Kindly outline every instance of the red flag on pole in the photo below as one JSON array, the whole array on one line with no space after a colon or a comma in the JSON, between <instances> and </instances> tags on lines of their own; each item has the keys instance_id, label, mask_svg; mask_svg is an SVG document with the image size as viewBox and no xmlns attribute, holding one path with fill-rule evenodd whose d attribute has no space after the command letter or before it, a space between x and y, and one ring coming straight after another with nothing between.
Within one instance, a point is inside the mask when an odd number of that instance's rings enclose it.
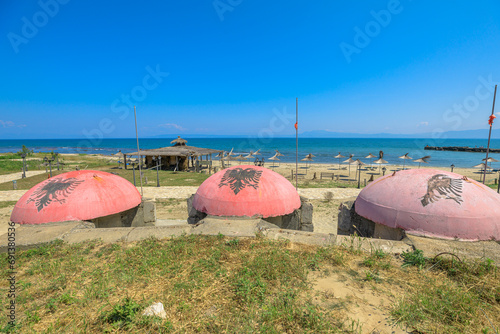
<instances>
[{"instance_id":1,"label":"red flag on pole","mask_svg":"<svg viewBox=\"0 0 500 334\"><path fill-rule=\"evenodd\" d=\"M294 126L297 131L298 129L298 123L296 122Z\"/></svg>"},{"instance_id":2,"label":"red flag on pole","mask_svg":"<svg viewBox=\"0 0 500 334\"><path fill-rule=\"evenodd\" d=\"M493 123L493 122L496 117L496 116L492 114L489 118L488 123L491 127Z\"/></svg>"}]
</instances>

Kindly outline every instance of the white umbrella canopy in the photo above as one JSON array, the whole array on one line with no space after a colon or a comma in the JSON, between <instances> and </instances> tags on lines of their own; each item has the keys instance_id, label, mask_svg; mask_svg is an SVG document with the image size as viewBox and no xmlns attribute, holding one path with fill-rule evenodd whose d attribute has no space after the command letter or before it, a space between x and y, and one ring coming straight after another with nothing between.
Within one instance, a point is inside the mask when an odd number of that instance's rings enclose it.
<instances>
[{"instance_id":1,"label":"white umbrella canopy","mask_svg":"<svg viewBox=\"0 0 500 334\"><path fill-rule=\"evenodd\" d=\"M399 158L404 160L403 165L403 171L405 168L405 160L411 160L412 158L407 155L410 153L406 153L405 155L399 157Z\"/></svg>"},{"instance_id":2,"label":"white umbrella canopy","mask_svg":"<svg viewBox=\"0 0 500 334\"><path fill-rule=\"evenodd\" d=\"M412 162L418 162L419 164L419 169L421 164L422 163L426 163L426 164L430 163L427 161L432 157L430 156L425 156L423 157L415 160Z\"/></svg>"}]
</instances>

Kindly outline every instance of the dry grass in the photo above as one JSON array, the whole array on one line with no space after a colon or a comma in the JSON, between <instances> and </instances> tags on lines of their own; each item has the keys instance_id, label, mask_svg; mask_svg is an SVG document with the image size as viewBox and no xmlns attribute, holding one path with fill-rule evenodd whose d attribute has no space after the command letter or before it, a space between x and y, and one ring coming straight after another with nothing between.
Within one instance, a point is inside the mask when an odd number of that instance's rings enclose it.
<instances>
[{"instance_id":1,"label":"dry grass","mask_svg":"<svg viewBox=\"0 0 500 334\"><path fill-rule=\"evenodd\" d=\"M497 267L486 261L459 263L446 260L428 260L420 268L413 266L402 267L402 259L375 249L369 255L353 245L348 245L325 248L261 239L233 239L221 236L184 236L165 240L149 239L141 242L128 244L106 244L95 242L69 245L61 242L18 253L17 264L18 314L18 327L9 331L23 333L141 333L145 332L170 333L358 333L361 327L350 317L342 303L328 298L316 301L317 293L311 286L311 272L326 276L333 274L347 277L350 285L373 289L397 302L392 310L394 319L421 332L450 333L493 333L493 325L498 330L500 323L500 287ZM155 302L163 302L168 319L141 316L143 309ZM4 255L1 260L1 304L6 305L7 261ZM4 316L0 326L7 332L6 321Z\"/></svg>"}]
</instances>

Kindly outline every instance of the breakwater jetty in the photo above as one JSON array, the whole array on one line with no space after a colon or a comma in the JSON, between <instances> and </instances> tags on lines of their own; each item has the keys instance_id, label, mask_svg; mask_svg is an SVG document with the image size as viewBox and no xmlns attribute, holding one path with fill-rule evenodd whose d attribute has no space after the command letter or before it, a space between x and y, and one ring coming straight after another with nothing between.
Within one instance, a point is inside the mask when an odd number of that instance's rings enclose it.
<instances>
[{"instance_id":1,"label":"breakwater jetty","mask_svg":"<svg viewBox=\"0 0 500 334\"><path fill-rule=\"evenodd\" d=\"M458 146L439 147L429 146L428 145L424 147L424 150L448 151L468 152L485 153L487 149L486 147L478 147ZM500 153L500 149L489 148L489 152L492 153Z\"/></svg>"}]
</instances>

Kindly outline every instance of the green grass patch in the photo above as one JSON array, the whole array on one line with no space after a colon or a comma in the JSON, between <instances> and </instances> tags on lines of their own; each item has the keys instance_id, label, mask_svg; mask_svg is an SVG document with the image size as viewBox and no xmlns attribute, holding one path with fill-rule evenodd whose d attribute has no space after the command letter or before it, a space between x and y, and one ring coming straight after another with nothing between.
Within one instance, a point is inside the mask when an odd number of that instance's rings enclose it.
<instances>
[{"instance_id":1,"label":"green grass patch","mask_svg":"<svg viewBox=\"0 0 500 334\"><path fill-rule=\"evenodd\" d=\"M344 259L344 250L324 249L311 247L290 249L287 242L270 241L263 239L231 239L220 236L182 236L162 241L149 239L133 244L106 244L95 242L68 245L60 241L34 249L19 252L17 260L18 279L18 328L13 332L60 333L153 332L252 333L256 332L275 333L333 333L346 332L348 320L312 301L312 292L308 276L309 271ZM163 302L168 319L143 317L142 312L146 307L158 301ZM7 257L0 257L0 276L7 278ZM0 303L7 304L6 293L1 293ZM0 322L0 328L7 326L5 316ZM4 292L7 287L3 278L0 288Z\"/></svg>"},{"instance_id":2,"label":"green grass patch","mask_svg":"<svg viewBox=\"0 0 500 334\"><path fill-rule=\"evenodd\" d=\"M16 201L0 201L0 209L2 208L11 207L9 206L13 206L18 202Z\"/></svg>"}]
</instances>

